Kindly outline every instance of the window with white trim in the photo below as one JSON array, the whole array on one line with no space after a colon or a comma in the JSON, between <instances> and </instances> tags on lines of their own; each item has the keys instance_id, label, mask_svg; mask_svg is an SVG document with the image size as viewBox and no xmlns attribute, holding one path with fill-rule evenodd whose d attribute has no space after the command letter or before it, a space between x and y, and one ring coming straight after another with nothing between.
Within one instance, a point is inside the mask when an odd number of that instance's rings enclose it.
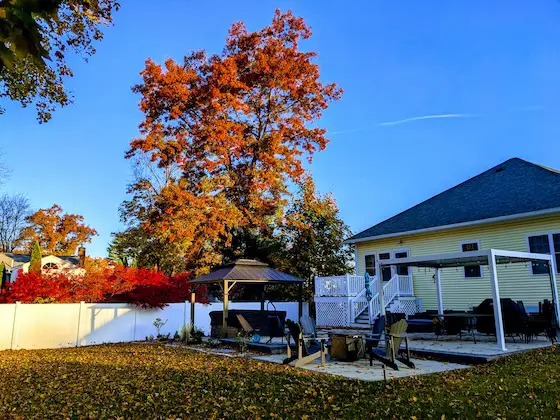
<instances>
[{"instance_id":1,"label":"window with white trim","mask_svg":"<svg viewBox=\"0 0 560 420\"><path fill-rule=\"evenodd\" d=\"M482 271L480 265L475 265L471 266L464 266L464 278L478 278L482 277ZM463 242L461 245L462 252L470 252L479 250L479 241L473 241L471 242Z\"/></svg>"},{"instance_id":2,"label":"window with white trim","mask_svg":"<svg viewBox=\"0 0 560 420\"><path fill-rule=\"evenodd\" d=\"M408 276L409 274L409 267L407 266L397 266L396 271L397 275ZM395 259L403 258L407 258L408 256L408 252L406 251L397 251L393 254Z\"/></svg>"},{"instance_id":3,"label":"window with white trim","mask_svg":"<svg viewBox=\"0 0 560 420\"><path fill-rule=\"evenodd\" d=\"M534 253L550 254L554 255L557 273L560 273L560 236L559 232L554 234L546 234L529 236L528 239L529 252ZM532 274L548 274L548 263L544 261L531 261L531 268ZM552 250L550 249L552 244Z\"/></svg>"},{"instance_id":4,"label":"window with white trim","mask_svg":"<svg viewBox=\"0 0 560 420\"><path fill-rule=\"evenodd\" d=\"M390 280L392 276L391 271L391 267L389 266L383 266L382 269L382 277L383 281L388 281ZM379 253L379 259L382 260L389 260L390 258L390 254L391 253L388 252L384 253Z\"/></svg>"},{"instance_id":5,"label":"window with white trim","mask_svg":"<svg viewBox=\"0 0 560 420\"><path fill-rule=\"evenodd\" d=\"M370 255L366 255L365 258L365 270L370 276L374 276L375 274L375 256L376 255L372 254Z\"/></svg>"}]
</instances>

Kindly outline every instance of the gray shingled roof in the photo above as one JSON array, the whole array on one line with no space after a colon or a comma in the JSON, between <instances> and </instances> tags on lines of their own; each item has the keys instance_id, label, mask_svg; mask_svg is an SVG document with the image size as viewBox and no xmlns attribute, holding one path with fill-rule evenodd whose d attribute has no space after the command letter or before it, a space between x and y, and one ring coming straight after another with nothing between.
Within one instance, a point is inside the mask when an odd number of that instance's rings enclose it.
<instances>
[{"instance_id":1,"label":"gray shingled roof","mask_svg":"<svg viewBox=\"0 0 560 420\"><path fill-rule=\"evenodd\" d=\"M14 261L15 265L19 265L27 263L31 260L31 254L3 253L6 256ZM79 265L79 257L75 256L56 256L60 259L74 265Z\"/></svg>"},{"instance_id":2,"label":"gray shingled roof","mask_svg":"<svg viewBox=\"0 0 560 420\"><path fill-rule=\"evenodd\" d=\"M301 283L303 280L286 273L273 269L266 264L255 260L247 259L238 259L232 263L220 268L210 273L192 280L191 283L218 283L225 280L245 282L288 283Z\"/></svg>"},{"instance_id":3,"label":"gray shingled roof","mask_svg":"<svg viewBox=\"0 0 560 420\"><path fill-rule=\"evenodd\" d=\"M551 209L560 208L560 172L517 158L512 158L403 212L365 230L348 239L347 241L443 226Z\"/></svg>"}]
</instances>

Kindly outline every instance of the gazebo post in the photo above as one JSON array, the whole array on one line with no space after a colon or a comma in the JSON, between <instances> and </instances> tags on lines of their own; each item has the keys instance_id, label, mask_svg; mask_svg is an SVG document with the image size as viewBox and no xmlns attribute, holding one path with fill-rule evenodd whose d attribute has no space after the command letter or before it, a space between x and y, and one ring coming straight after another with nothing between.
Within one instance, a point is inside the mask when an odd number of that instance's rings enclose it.
<instances>
[{"instance_id":1,"label":"gazebo post","mask_svg":"<svg viewBox=\"0 0 560 420\"><path fill-rule=\"evenodd\" d=\"M192 286L191 290L190 309L190 322L193 327L194 327L195 323L195 306L196 294L197 286Z\"/></svg>"},{"instance_id":2,"label":"gazebo post","mask_svg":"<svg viewBox=\"0 0 560 420\"><path fill-rule=\"evenodd\" d=\"M560 325L560 307L559 302L557 285L556 278L556 267L554 262L554 258L555 257L551 256L551 260L549 262L549 276L551 284L552 296L553 303L554 303L557 325Z\"/></svg>"},{"instance_id":3,"label":"gazebo post","mask_svg":"<svg viewBox=\"0 0 560 420\"><path fill-rule=\"evenodd\" d=\"M263 284L261 294L261 301L260 310L263 311L265 310L265 292L266 284Z\"/></svg>"},{"instance_id":4,"label":"gazebo post","mask_svg":"<svg viewBox=\"0 0 560 420\"><path fill-rule=\"evenodd\" d=\"M441 268L437 267L436 268L435 274L436 286L437 297L438 307L438 312L439 316L444 314L444 310L442 298L441 276Z\"/></svg>"},{"instance_id":5,"label":"gazebo post","mask_svg":"<svg viewBox=\"0 0 560 420\"><path fill-rule=\"evenodd\" d=\"M489 270L490 272L492 289L496 335L498 348L502 351L506 351L505 340L503 325L502 313L500 296L499 289L498 278L497 274L496 265L495 253L493 249L490 249L488 257Z\"/></svg>"},{"instance_id":6,"label":"gazebo post","mask_svg":"<svg viewBox=\"0 0 560 420\"><path fill-rule=\"evenodd\" d=\"M300 282L298 286L299 291L298 292L298 320L301 319L301 318L303 314L303 282Z\"/></svg>"},{"instance_id":7,"label":"gazebo post","mask_svg":"<svg viewBox=\"0 0 560 420\"><path fill-rule=\"evenodd\" d=\"M229 294L229 284L228 280L224 280L223 283L223 311L222 330L222 334L224 338L227 338L228 324L228 316Z\"/></svg>"}]
</instances>

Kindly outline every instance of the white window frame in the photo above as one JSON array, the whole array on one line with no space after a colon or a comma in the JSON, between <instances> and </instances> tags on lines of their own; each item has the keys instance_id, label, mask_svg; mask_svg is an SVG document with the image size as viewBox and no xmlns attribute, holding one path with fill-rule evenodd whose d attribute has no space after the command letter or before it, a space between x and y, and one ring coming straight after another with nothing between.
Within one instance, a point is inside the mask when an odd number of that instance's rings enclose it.
<instances>
[{"instance_id":1,"label":"white window frame","mask_svg":"<svg viewBox=\"0 0 560 420\"><path fill-rule=\"evenodd\" d=\"M527 251L531 253L530 248L529 238L537 236L547 236L549 245L550 254L552 257L552 266L556 274L558 274L558 267L556 267L556 260L555 258L556 250L554 247L553 235L560 234L560 231L551 231L547 232L540 232L528 234L526 236L526 241ZM529 262L529 268L531 276L537 276L535 277L544 276L549 276L549 273L533 273L533 266L531 262Z\"/></svg>"},{"instance_id":2,"label":"white window frame","mask_svg":"<svg viewBox=\"0 0 560 420\"><path fill-rule=\"evenodd\" d=\"M459 249L461 253L466 251L463 251L463 245L468 244L476 243L478 247L478 251L482 250L481 249L481 245L480 240L465 240L460 242ZM466 267L463 267L463 279L476 279L483 278L484 276L484 269L482 264L479 265L480 269L480 276L468 277L466 275L466 270L465 272Z\"/></svg>"},{"instance_id":3,"label":"white window frame","mask_svg":"<svg viewBox=\"0 0 560 420\"><path fill-rule=\"evenodd\" d=\"M396 249L392 250L391 258L396 259L396 253L405 252L407 253L407 257L408 259L411 255L411 253L410 248L398 248L400 249ZM411 276L412 274L412 267L407 267L408 269L408 276ZM394 269L394 273L392 274L396 274L396 267Z\"/></svg>"},{"instance_id":4,"label":"white window frame","mask_svg":"<svg viewBox=\"0 0 560 420\"><path fill-rule=\"evenodd\" d=\"M367 271L367 267L366 258L368 256L374 256L374 261L378 260L377 259L378 253L376 252L368 252L363 254L365 255L363 256L364 260L364 276ZM375 265L374 263L374 267L375 269ZM378 273L374 274L377 275L377 274Z\"/></svg>"},{"instance_id":5,"label":"white window frame","mask_svg":"<svg viewBox=\"0 0 560 420\"><path fill-rule=\"evenodd\" d=\"M393 252L389 250L387 251L379 251L377 254L377 258L381 261L382 261L379 256L381 255L379 254L388 254L389 256L388 260L389 259L391 259L393 255L392 253ZM393 271L394 271L393 266L390 266L391 274L391 279L393 275L394 274ZM382 277L383 276L379 277L382 278Z\"/></svg>"}]
</instances>

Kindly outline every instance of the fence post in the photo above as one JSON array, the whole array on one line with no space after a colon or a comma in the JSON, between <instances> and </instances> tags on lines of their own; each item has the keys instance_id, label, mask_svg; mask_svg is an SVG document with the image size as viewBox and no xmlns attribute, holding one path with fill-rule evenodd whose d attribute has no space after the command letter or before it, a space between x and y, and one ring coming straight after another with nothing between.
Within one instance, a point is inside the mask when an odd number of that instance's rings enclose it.
<instances>
[{"instance_id":1,"label":"fence post","mask_svg":"<svg viewBox=\"0 0 560 420\"><path fill-rule=\"evenodd\" d=\"M81 321L84 304L85 303L84 301L80 301L79 306L78 321L77 325L76 342L76 347L79 347L80 337L80 331Z\"/></svg>"},{"instance_id":2,"label":"fence post","mask_svg":"<svg viewBox=\"0 0 560 420\"><path fill-rule=\"evenodd\" d=\"M133 334L133 341L136 341L137 320L137 315L138 309L136 306L133 306L134 316Z\"/></svg>"},{"instance_id":3,"label":"fence post","mask_svg":"<svg viewBox=\"0 0 560 420\"><path fill-rule=\"evenodd\" d=\"M183 325L187 326L187 306L189 303L189 301L185 300L184 305L184 320Z\"/></svg>"},{"instance_id":4,"label":"fence post","mask_svg":"<svg viewBox=\"0 0 560 420\"><path fill-rule=\"evenodd\" d=\"M14 348L16 335L17 325L17 314L20 303L18 300L15 304L13 320L12 331L11 341L10 348L12 351Z\"/></svg>"}]
</instances>

